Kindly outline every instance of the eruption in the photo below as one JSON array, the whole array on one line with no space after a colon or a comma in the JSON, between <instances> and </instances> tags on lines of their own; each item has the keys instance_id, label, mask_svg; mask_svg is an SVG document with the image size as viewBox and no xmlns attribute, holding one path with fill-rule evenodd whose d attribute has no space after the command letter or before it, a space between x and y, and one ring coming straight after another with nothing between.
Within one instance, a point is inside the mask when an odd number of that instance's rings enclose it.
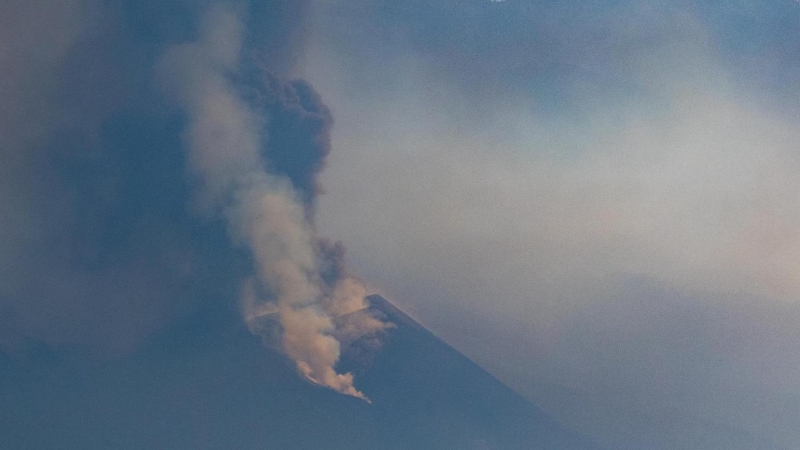
<instances>
[{"instance_id":1,"label":"eruption","mask_svg":"<svg viewBox=\"0 0 800 450\"><path fill-rule=\"evenodd\" d=\"M245 285L242 296L243 316L250 330L277 346L296 363L298 371L310 382L368 401L367 397L354 387L352 373L336 373L335 367L340 355L339 336L346 331L336 330L333 318L365 308L366 289L359 281L347 275L341 263L342 246L317 238L313 222L314 201L320 190L316 178L330 149L329 129L332 122L330 113L311 86L302 80L285 81L241 60L243 31L238 13L225 9L212 9L204 16L201 40L171 47L163 57L160 70L164 84L175 96L188 119L184 138L188 148L190 169L198 185L198 205L205 215L222 217L227 221L229 235L234 242L249 251L253 259L255 274ZM357 330L346 330L348 334L376 331L386 326L375 318L355 321Z\"/></svg>"}]
</instances>

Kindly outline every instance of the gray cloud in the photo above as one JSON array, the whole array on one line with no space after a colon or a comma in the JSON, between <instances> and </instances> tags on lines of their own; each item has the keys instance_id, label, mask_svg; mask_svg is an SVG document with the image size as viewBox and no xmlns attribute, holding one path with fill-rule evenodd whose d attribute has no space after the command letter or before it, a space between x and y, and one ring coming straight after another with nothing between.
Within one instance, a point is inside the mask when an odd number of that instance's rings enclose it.
<instances>
[{"instance_id":1,"label":"gray cloud","mask_svg":"<svg viewBox=\"0 0 800 450\"><path fill-rule=\"evenodd\" d=\"M343 267L341 248L314 238L312 216L319 185L316 179L330 150L331 115L309 83L289 77L303 45L307 2L271 1L256 4L220 2L238 10L245 21L218 27L194 23L206 5L189 2L111 2L74 1L50 5L16 1L3 6L0 46L0 92L4 99L0 124L0 204L5 212L0 219L0 290L1 340L4 347L19 348L31 340L57 345L85 345L100 352L128 352L175 318L211 310L217 315L238 307L238 292L252 262L228 241L224 222L197 218L198 208L213 218L253 172L263 178L262 162L271 161L271 177L287 178L280 183L253 183L286 192L289 215L299 203L302 217L294 217L309 235L305 257L325 267L320 287L327 299L340 298L352 283ZM176 48L173 64L181 74L170 88L184 108L195 112L195 121L185 135L194 150L185 156L181 136L184 118L164 96L163 79L157 79L159 59L165 48ZM256 227L242 211L228 209L242 229L231 231L243 242L251 238L244 230ZM202 48L186 43L203 32L214 33ZM247 77L233 78L239 66L252 68ZM224 155L217 147L197 145L206 141L224 146ZM228 82L238 85L234 99L226 86ZM238 132L239 136L219 136L229 131ZM217 74L217 64L227 72Z\"/></svg>"},{"instance_id":2,"label":"gray cloud","mask_svg":"<svg viewBox=\"0 0 800 450\"><path fill-rule=\"evenodd\" d=\"M748 51L732 47L729 31L716 28L726 11L647 2L625 2L583 7L528 3L472 4L462 9L445 2L396 6L392 15L377 9L354 20L382 25L347 34L351 5L328 1L307 60L308 76L337 112L336 153L324 180L331 191L319 208L320 229L343 238L360 273L412 310L423 321L516 388L616 449L626 441L643 445L635 448L725 448L719 439L727 433L790 448L798 437L788 423L797 422L798 367L789 355L798 349L796 296L800 293L793 257L798 245L796 194L797 109L773 100L792 91L769 91L736 60ZM683 442L659 423L701 424ZM651 280L656 288L636 290L625 285L632 276ZM746 340L753 353L719 343L734 335ZM414 7L435 9L434 16L416 17ZM341 59L358 62L358 70L342 69ZM736 402L741 398L762 399L752 408ZM776 53L790 53L786 43L772 47ZM774 71L782 70L777 60L764 63ZM618 428L603 418L619 418Z\"/></svg>"},{"instance_id":3,"label":"gray cloud","mask_svg":"<svg viewBox=\"0 0 800 450\"><path fill-rule=\"evenodd\" d=\"M188 116L188 126L185 133L191 170L198 180L201 203L207 214L225 216L232 240L252 253L255 273L243 293L243 316L252 331L267 338L273 338L278 327L278 347L296 362L298 371L311 382L369 401L367 397L354 387L352 373L336 373L335 366L341 353L333 318L364 308L366 289L353 278L336 278L326 293L318 258L318 246L309 212L318 189L316 177L330 148L327 130L331 115L311 87L303 81L283 82L266 74L248 104L228 77L239 70L243 33L242 24L236 12L218 8L205 13L202 40L169 48L161 61L160 71L162 78ZM361 333L382 329L383 325L379 320L360 321Z\"/></svg>"},{"instance_id":4,"label":"gray cloud","mask_svg":"<svg viewBox=\"0 0 800 450\"><path fill-rule=\"evenodd\" d=\"M83 345L97 352L116 354L129 351L171 319L205 308L212 297L222 304L236 269L236 255L214 241L214 227L206 227L207 238L192 238L199 226L186 214L182 159L174 126L162 116L163 105L149 87L154 43L141 35L136 10L145 4L74 1L49 4L38 2L13 2L2 5L0 91L4 99L0 131L0 200L4 213L0 219L0 303L3 345L12 348L26 347L31 340L56 345ZM152 22L171 23L163 9L149 11ZM211 271L210 255L226 269ZM180 34L180 27L172 26L171 32Z\"/></svg>"}]
</instances>

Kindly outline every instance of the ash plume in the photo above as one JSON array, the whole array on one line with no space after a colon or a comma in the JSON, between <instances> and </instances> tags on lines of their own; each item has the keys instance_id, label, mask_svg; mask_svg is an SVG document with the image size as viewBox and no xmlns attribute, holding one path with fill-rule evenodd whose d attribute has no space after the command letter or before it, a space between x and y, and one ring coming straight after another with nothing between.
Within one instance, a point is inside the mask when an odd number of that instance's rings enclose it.
<instances>
[{"instance_id":1,"label":"ash plume","mask_svg":"<svg viewBox=\"0 0 800 450\"><path fill-rule=\"evenodd\" d=\"M184 137L188 151L190 171L196 182L198 207L207 216L225 218L231 240L251 254L255 272L242 291L243 316L250 330L276 346L295 362L299 372L310 382L368 401L367 397L354 387L352 373L336 373L335 367L340 355L340 346L334 318L364 308L366 291L362 283L347 275L340 263L342 248L317 238L313 222L314 199L320 191L316 178L330 149L329 129L332 122L330 113L312 87L302 80L284 81L262 69L248 69L242 57L244 31L239 12L220 8L213 8L204 15L201 40L171 47L164 55L159 69L164 86L172 93L188 119ZM380 330L385 325L376 319L357 322L358 333Z\"/></svg>"}]
</instances>

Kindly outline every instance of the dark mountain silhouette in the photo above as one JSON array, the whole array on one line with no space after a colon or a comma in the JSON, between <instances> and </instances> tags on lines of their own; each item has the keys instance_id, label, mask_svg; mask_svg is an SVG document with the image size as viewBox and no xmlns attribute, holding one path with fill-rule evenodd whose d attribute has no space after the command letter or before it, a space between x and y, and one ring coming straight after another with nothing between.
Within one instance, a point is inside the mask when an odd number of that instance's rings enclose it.
<instances>
[{"instance_id":1,"label":"dark mountain silhouette","mask_svg":"<svg viewBox=\"0 0 800 450\"><path fill-rule=\"evenodd\" d=\"M380 296L369 296L372 310L398 326L388 331L386 342L362 371L353 366L359 385L374 401L373 417L379 427L390 430L401 444L399 448L415 449L419 448L442 449L446 448L475 449L582 449L597 448L586 439L568 430L453 348ZM345 370L349 354L347 349L344 354Z\"/></svg>"},{"instance_id":2,"label":"dark mountain silhouette","mask_svg":"<svg viewBox=\"0 0 800 450\"><path fill-rule=\"evenodd\" d=\"M139 353L113 362L93 360L74 351L42 347L11 356L0 353L0 449L256 449L302 450L306 449L387 450L513 449L580 450L599 448L581 436L568 430L379 296L371 296L369 313L383 316L397 326L384 332L382 348L375 352L376 336L362 336L345 348L340 369L355 371L357 386L373 399L371 404L308 384L298 377L291 363L278 352L266 348L233 320L198 318L164 335Z\"/></svg>"}]
</instances>

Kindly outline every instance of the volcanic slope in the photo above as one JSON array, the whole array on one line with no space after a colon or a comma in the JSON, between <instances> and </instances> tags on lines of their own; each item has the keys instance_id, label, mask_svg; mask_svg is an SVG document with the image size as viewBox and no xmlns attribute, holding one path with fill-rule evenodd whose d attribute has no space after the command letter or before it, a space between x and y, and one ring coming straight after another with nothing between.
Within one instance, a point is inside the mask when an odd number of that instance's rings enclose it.
<instances>
[{"instance_id":1,"label":"volcanic slope","mask_svg":"<svg viewBox=\"0 0 800 450\"><path fill-rule=\"evenodd\" d=\"M371 398L372 404L311 385L300 378L289 360L251 336L231 311L208 311L163 333L134 354L114 359L92 357L75 349L46 347L35 343L13 353L0 353L0 448L23 449L256 449L299 450L323 448L338 450L446 450L457 449L594 450L599 448L580 435L568 430L379 296L371 296L369 310L356 313L378 315L395 325L380 336L362 336L345 347L339 369L354 371L357 386Z\"/></svg>"}]
</instances>

